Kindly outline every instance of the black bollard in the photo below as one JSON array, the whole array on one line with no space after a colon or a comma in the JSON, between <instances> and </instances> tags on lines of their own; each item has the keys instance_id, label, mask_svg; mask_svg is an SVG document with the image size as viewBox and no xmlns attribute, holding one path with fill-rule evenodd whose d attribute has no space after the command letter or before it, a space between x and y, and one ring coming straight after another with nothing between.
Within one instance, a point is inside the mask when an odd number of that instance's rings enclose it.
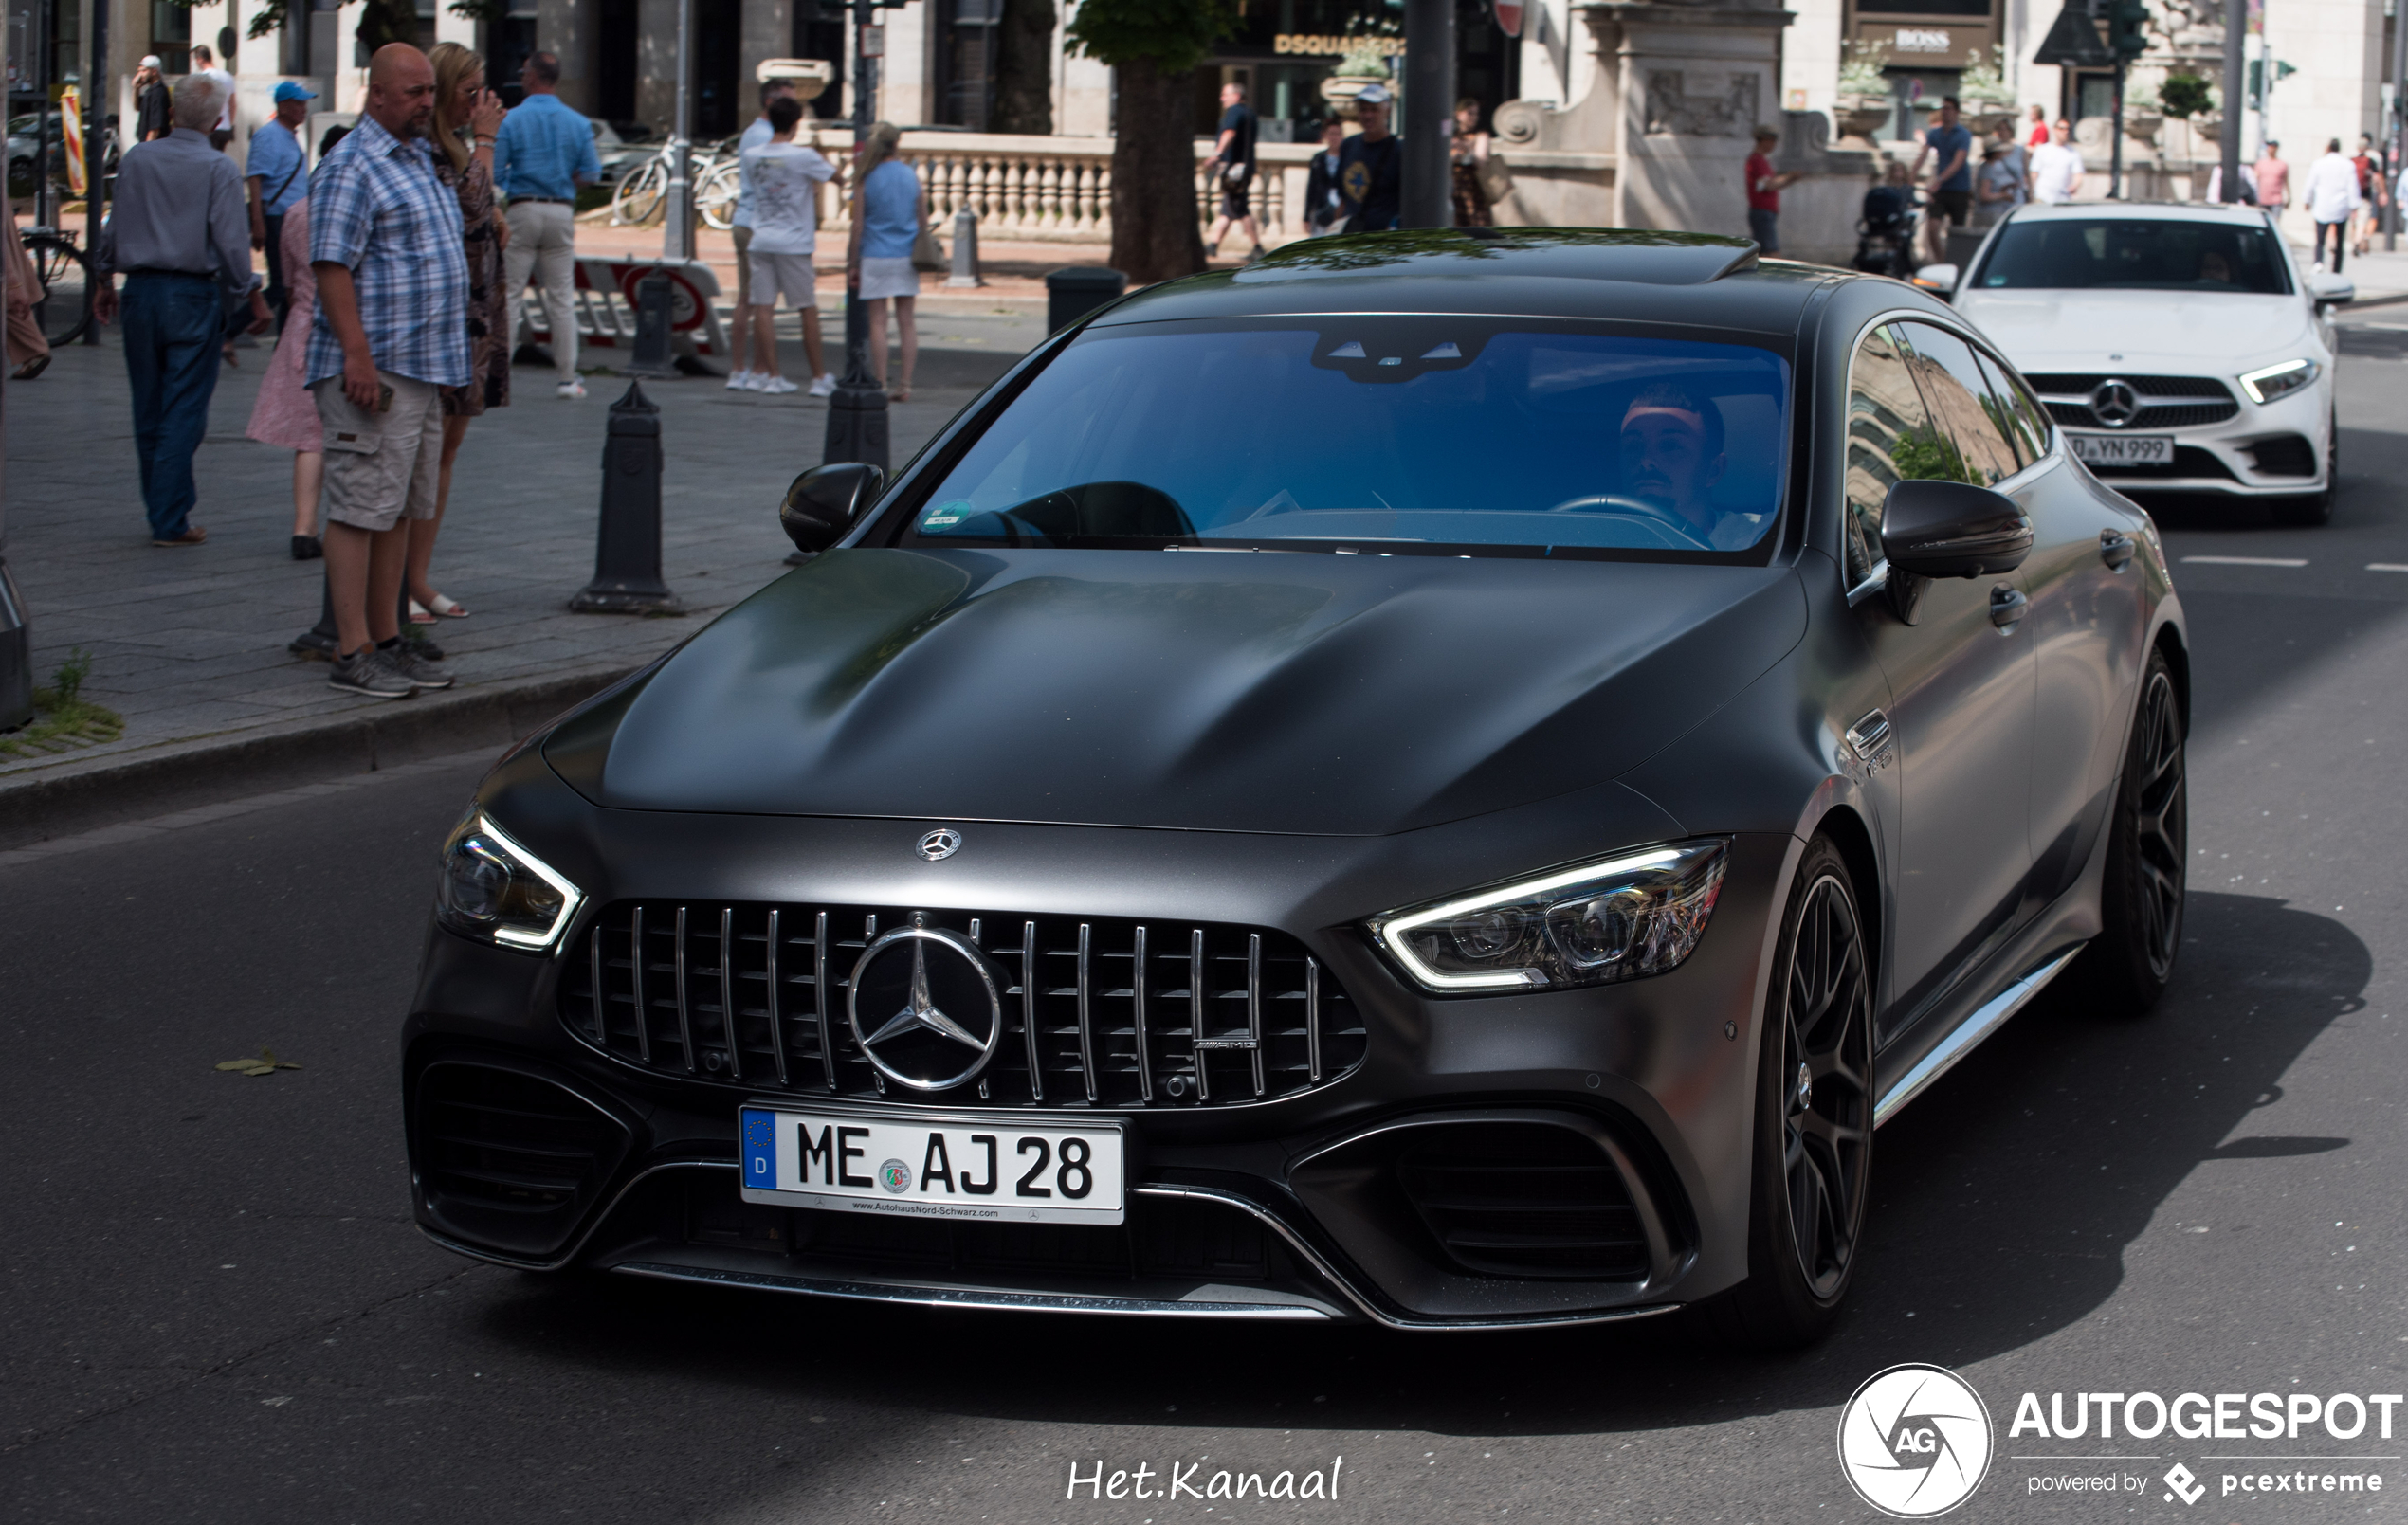
<instances>
[{"instance_id":1,"label":"black bollard","mask_svg":"<svg viewBox=\"0 0 2408 1525\"><path fill-rule=\"evenodd\" d=\"M662 460L659 408L645 397L639 381L631 381L627 393L610 407L604 457L595 575L568 604L571 611L681 615L684 608L662 578Z\"/></svg>"},{"instance_id":2,"label":"black bollard","mask_svg":"<svg viewBox=\"0 0 2408 1525\"><path fill-rule=\"evenodd\" d=\"M656 266L635 283L635 309L637 324L629 373L633 376L659 378L678 375L671 354L671 340L674 284L665 269Z\"/></svg>"},{"instance_id":3,"label":"black bollard","mask_svg":"<svg viewBox=\"0 0 2408 1525\"><path fill-rule=\"evenodd\" d=\"M31 721L34 714L29 626L5 558L0 556L0 732L18 729Z\"/></svg>"},{"instance_id":4,"label":"black bollard","mask_svg":"<svg viewBox=\"0 0 2408 1525\"><path fill-rule=\"evenodd\" d=\"M974 209L966 205L958 211L954 224L954 245L949 278L945 284L950 288L976 288L987 285L981 273L977 245L977 217Z\"/></svg>"},{"instance_id":5,"label":"black bollard","mask_svg":"<svg viewBox=\"0 0 2408 1525\"><path fill-rule=\"evenodd\" d=\"M1122 295L1126 286L1126 278L1122 272L1108 267L1071 267L1053 270L1046 278L1049 300L1048 332L1058 332Z\"/></svg>"}]
</instances>

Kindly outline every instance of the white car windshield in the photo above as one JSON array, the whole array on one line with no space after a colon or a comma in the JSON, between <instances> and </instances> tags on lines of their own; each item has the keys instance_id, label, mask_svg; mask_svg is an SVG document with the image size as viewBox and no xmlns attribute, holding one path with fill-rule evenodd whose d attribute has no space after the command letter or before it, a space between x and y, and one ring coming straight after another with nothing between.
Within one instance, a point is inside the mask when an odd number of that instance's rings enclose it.
<instances>
[{"instance_id":1,"label":"white car windshield","mask_svg":"<svg viewBox=\"0 0 2408 1525\"><path fill-rule=\"evenodd\" d=\"M2293 290L2283 252L2266 227L2235 223L2164 219L2052 218L2017 219L2002 230L1974 281L1975 289L2145 289L2230 294L2286 295Z\"/></svg>"}]
</instances>

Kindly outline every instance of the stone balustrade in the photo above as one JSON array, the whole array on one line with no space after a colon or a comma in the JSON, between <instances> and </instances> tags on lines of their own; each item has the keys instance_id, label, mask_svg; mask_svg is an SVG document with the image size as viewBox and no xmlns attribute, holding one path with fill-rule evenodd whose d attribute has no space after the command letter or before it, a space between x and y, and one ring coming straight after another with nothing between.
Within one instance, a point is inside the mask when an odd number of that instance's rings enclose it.
<instances>
[{"instance_id":1,"label":"stone balustrade","mask_svg":"<svg viewBox=\"0 0 2408 1525\"><path fill-rule=\"evenodd\" d=\"M902 139L901 155L918 172L929 197L932 227L944 235L962 206L976 210L983 241L1108 243L1111 237L1112 140L1103 138L910 131ZM1259 144L1251 204L1268 244L1277 245L1303 233L1303 192L1316 144ZM821 227L836 237L849 236L850 132L822 130L813 144L839 166L839 175L823 193ZM1219 210L1219 193L1201 169L1213 141L1197 139L1195 183L1199 226L1209 225Z\"/></svg>"}]
</instances>

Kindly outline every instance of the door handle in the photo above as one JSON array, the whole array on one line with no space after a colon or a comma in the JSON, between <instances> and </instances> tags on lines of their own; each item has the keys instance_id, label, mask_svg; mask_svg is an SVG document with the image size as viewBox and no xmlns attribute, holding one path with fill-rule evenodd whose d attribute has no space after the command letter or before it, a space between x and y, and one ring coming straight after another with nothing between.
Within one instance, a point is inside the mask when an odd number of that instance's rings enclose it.
<instances>
[{"instance_id":1,"label":"door handle","mask_svg":"<svg viewBox=\"0 0 2408 1525\"><path fill-rule=\"evenodd\" d=\"M2120 572L2130 563L2135 554L2135 542L2128 536L2111 528L2100 532L2100 555L2109 570Z\"/></svg>"},{"instance_id":2,"label":"door handle","mask_svg":"<svg viewBox=\"0 0 2408 1525\"><path fill-rule=\"evenodd\" d=\"M2006 584L1998 584L1991 590L1989 614L1992 623L2002 629L2012 626L2022 619L2028 605L2028 598L2023 592Z\"/></svg>"}]
</instances>

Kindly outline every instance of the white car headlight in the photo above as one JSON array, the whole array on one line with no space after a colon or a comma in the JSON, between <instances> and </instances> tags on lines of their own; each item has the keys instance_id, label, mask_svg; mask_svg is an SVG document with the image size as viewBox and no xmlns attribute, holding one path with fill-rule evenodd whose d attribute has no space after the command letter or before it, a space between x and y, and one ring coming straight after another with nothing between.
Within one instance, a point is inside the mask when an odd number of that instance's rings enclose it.
<instances>
[{"instance_id":1,"label":"white car headlight","mask_svg":"<svg viewBox=\"0 0 2408 1525\"><path fill-rule=\"evenodd\" d=\"M1697 946L1716 904L1727 861L1727 841L1711 839L1646 849L1373 918L1366 924L1374 939L1424 989L1440 994L1599 985L1667 972L1681 964Z\"/></svg>"},{"instance_id":2,"label":"white car headlight","mask_svg":"<svg viewBox=\"0 0 2408 1525\"><path fill-rule=\"evenodd\" d=\"M584 897L573 883L499 828L479 810L472 810L446 842L436 904L437 920L447 929L461 935L520 950L540 952L552 948L572 920Z\"/></svg>"},{"instance_id":3,"label":"white car headlight","mask_svg":"<svg viewBox=\"0 0 2408 1525\"><path fill-rule=\"evenodd\" d=\"M2302 358L2287 361L2241 375L2237 379L2253 401L2262 405L2308 386L2321 374L2321 364L2311 359Z\"/></svg>"}]
</instances>

